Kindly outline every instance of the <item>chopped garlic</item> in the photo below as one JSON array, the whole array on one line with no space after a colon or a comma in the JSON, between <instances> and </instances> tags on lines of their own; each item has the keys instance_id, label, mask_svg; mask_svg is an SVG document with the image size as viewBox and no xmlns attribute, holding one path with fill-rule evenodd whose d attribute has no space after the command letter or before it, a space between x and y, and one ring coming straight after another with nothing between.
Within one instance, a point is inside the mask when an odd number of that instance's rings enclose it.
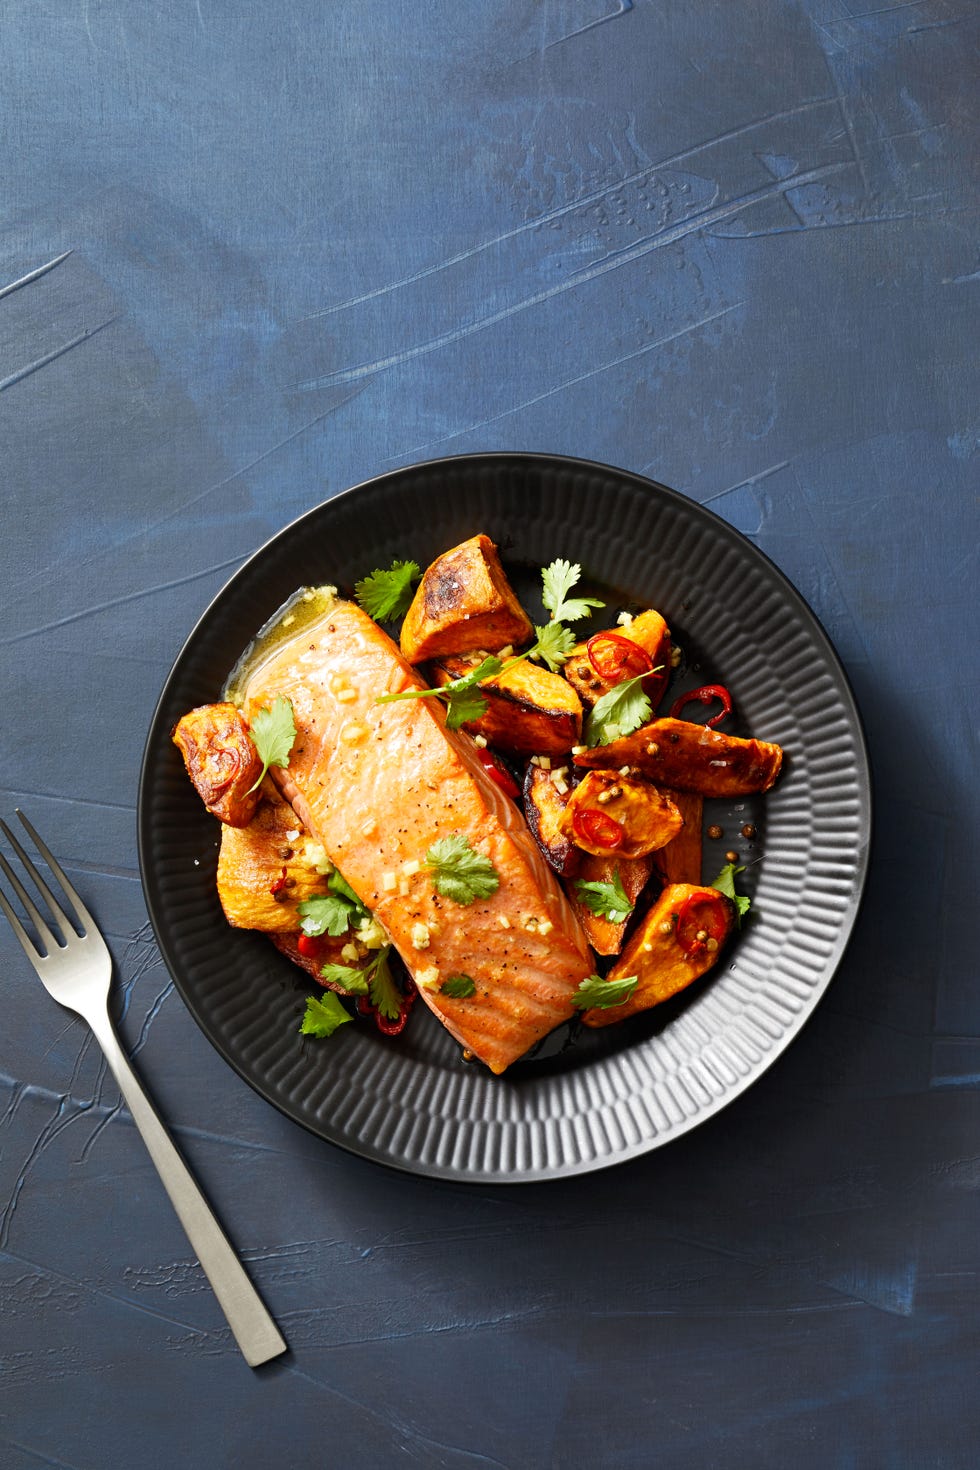
<instances>
[{"instance_id":1,"label":"chopped garlic","mask_svg":"<svg viewBox=\"0 0 980 1470\"><path fill-rule=\"evenodd\" d=\"M617 618L617 622L618 626L629 627L634 620L634 615L625 611L619 614Z\"/></svg>"},{"instance_id":2,"label":"chopped garlic","mask_svg":"<svg viewBox=\"0 0 980 1470\"><path fill-rule=\"evenodd\" d=\"M355 702L359 698L357 690L348 686L336 691L336 697L338 702L345 703Z\"/></svg>"},{"instance_id":3,"label":"chopped garlic","mask_svg":"<svg viewBox=\"0 0 980 1470\"><path fill-rule=\"evenodd\" d=\"M543 755L533 756L530 763L537 766L543 770L551 770L551 761L550 757Z\"/></svg>"},{"instance_id":4,"label":"chopped garlic","mask_svg":"<svg viewBox=\"0 0 980 1470\"><path fill-rule=\"evenodd\" d=\"M348 964L354 964L360 957L360 952L357 945L353 943L346 943L341 950L341 959Z\"/></svg>"},{"instance_id":5,"label":"chopped garlic","mask_svg":"<svg viewBox=\"0 0 980 1470\"><path fill-rule=\"evenodd\" d=\"M537 926L537 931L540 935L545 936L551 932L554 926L550 920L541 920Z\"/></svg>"},{"instance_id":6,"label":"chopped garlic","mask_svg":"<svg viewBox=\"0 0 980 1470\"><path fill-rule=\"evenodd\" d=\"M567 782L560 778L553 777L552 779L556 790L561 795L565 795L568 793L569 789Z\"/></svg>"},{"instance_id":7,"label":"chopped garlic","mask_svg":"<svg viewBox=\"0 0 980 1470\"><path fill-rule=\"evenodd\" d=\"M499 926L504 929L511 929L511 924L509 918L504 914L499 914L497 920Z\"/></svg>"},{"instance_id":8,"label":"chopped garlic","mask_svg":"<svg viewBox=\"0 0 980 1470\"><path fill-rule=\"evenodd\" d=\"M419 922L412 926L410 938L414 948L418 950L423 950L429 947L430 941L430 932L428 927L425 923Z\"/></svg>"},{"instance_id":9,"label":"chopped garlic","mask_svg":"<svg viewBox=\"0 0 980 1470\"><path fill-rule=\"evenodd\" d=\"M292 829L286 831L284 835L286 840L290 842L296 841L300 835L299 829Z\"/></svg>"},{"instance_id":10,"label":"chopped garlic","mask_svg":"<svg viewBox=\"0 0 980 1470\"><path fill-rule=\"evenodd\" d=\"M513 656L514 650L512 645L508 645L499 650L497 656L502 659L506 659Z\"/></svg>"},{"instance_id":11,"label":"chopped garlic","mask_svg":"<svg viewBox=\"0 0 980 1470\"><path fill-rule=\"evenodd\" d=\"M342 732L342 737L346 743L355 743L362 739L367 733L366 728L360 725L352 724L345 727Z\"/></svg>"},{"instance_id":12,"label":"chopped garlic","mask_svg":"<svg viewBox=\"0 0 980 1470\"><path fill-rule=\"evenodd\" d=\"M400 896L405 897L409 896L410 890L410 885L408 879L403 876L398 878L398 892Z\"/></svg>"},{"instance_id":13,"label":"chopped garlic","mask_svg":"<svg viewBox=\"0 0 980 1470\"><path fill-rule=\"evenodd\" d=\"M410 877L419 872L421 867L419 860L413 859L404 863L402 867L402 872L406 877Z\"/></svg>"},{"instance_id":14,"label":"chopped garlic","mask_svg":"<svg viewBox=\"0 0 980 1470\"><path fill-rule=\"evenodd\" d=\"M368 950L376 950L385 946L388 941L385 932L379 923L373 918L368 918L359 925L356 934L356 940Z\"/></svg>"},{"instance_id":15,"label":"chopped garlic","mask_svg":"<svg viewBox=\"0 0 980 1470\"><path fill-rule=\"evenodd\" d=\"M577 756L586 753L588 749L588 747L584 745L576 745L578 746L573 746L571 752L573 756Z\"/></svg>"},{"instance_id":16,"label":"chopped garlic","mask_svg":"<svg viewBox=\"0 0 980 1470\"><path fill-rule=\"evenodd\" d=\"M366 838L370 838L377 834L377 822L372 819L361 828L361 835Z\"/></svg>"},{"instance_id":17,"label":"chopped garlic","mask_svg":"<svg viewBox=\"0 0 980 1470\"><path fill-rule=\"evenodd\" d=\"M523 928L529 932L535 932L538 928L538 919L533 916L527 916L523 922Z\"/></svg>"},{"instance_id":18,"label":"chopped garlic","mask_svg":"<svg viewBox=\"0 0 980 1470\"><path fill-rule=\"evenodd\" d=\"M478 734L472 738L474 738L474 743L478 748L485 749L487 746L487 740L482 735Z\"/></svg>"},{"instance_id":19,"label":"chopped garlic","mask_svg":"<svg viewBox=\"0 0 980 1470\"><path fill-rule=\"evenodd\" d=\"M439 971L437 967L431 966L417 972L415 976L416 984L423 989L431 990L438 988L439 978Z\"/></svg>"},{"instance_id":20,"label":"chopped garlic","mask_svg":"<svg viewBox=\"0 0 980 1470\"><path fill-rule=\"evenodd\" d=\"M395 872L386 872L382 874L381 883L382 892L394 892L397 887L397 878Z\"/></svg>"}]
</instances>

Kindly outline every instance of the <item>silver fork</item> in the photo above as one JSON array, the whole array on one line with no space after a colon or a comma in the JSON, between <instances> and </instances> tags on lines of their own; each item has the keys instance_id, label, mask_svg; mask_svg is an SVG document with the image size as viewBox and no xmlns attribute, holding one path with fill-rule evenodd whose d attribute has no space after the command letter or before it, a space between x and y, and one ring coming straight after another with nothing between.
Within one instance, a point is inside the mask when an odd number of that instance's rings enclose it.
<instances>
[{"instance_id":1,"label":"silver fork","mask_svg":"<svg viewBox=\"0 0 980 1470\"><path fill-rule=\"evenodd\" d=\"M0 852L0 865L30 918L44 949L38 949L0 888L0 905L49 995L86 1020L99 1043L183 1227L222 1308L230 1328L248 1364L254 1368L286 1351L287 1345L254 1288L195 1181L149 1101L116 1036L107 1008L113 961L101 933L56 860L21 811L17 815L67 897L82 933L78 935L20 843L1 819L0 826L48 908L61 936L61 943L6 859Z\"/></svg>"}]
</instances>

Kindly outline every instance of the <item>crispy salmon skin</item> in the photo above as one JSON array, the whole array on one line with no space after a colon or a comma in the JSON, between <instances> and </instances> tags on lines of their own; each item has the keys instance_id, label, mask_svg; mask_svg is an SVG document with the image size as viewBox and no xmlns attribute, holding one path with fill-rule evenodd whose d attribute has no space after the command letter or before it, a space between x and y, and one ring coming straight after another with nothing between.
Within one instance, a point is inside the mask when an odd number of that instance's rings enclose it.
<instances>
[{"instance_id":1,"label":"crispy salmon skin","mask_svg":"<svg viewBox=\"0 0 980 1470\"><path fill-rule=\"evenodd\" d=\"M287 768L272 767L273 777L305 826L387 932L430 1009L465 1048L498 1074L573 1013L574 990L592 970L592 958L582 928L518 811L483 771L468 738L447 730L441 702L426 698L379 704L378 696L424 687L391 639L356 604L338 600L322 617L277 649L253 671L244 690L247 720L280 696L290 701L297 733ZM500 882L496 892L464 906L438 893L427 855L439 838L464 837L472 849L490 860ZM454 999L441 986L460 975L472 980L473 994Z\"/></svg>"}]
</instances>

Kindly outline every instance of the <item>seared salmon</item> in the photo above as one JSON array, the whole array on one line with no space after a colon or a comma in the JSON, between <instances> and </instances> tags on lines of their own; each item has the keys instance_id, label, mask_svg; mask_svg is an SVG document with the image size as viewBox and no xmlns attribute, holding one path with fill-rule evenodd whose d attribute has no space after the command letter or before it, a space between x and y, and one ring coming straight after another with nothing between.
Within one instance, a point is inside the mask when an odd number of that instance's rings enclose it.
<instances>
[{"instance_id":1,"label":"seared salmon","mask_svg":"<svg viewBox=\"0 0 980 1470\"><path fill-rule=\"evenodd\" d=\"M378 704L379 696L425 687L390 638L355 604L338 600L323 616L277 648L248 676L244 712L248 721L280 696L291 702L297 735L287 766L270 771L299 818L386 931L432 1011L462 1045L498 1074L573 1013L575 988L593 969L592 957L583 930L518 811L483 770L469 738L446 729L444 704L433 697ZM463 905L437 893L426 855L438 839L455 835L466 839L472 849L490 860L500 881L494 895ZM452 998L441 987L462 975L473 981L473 994Z\"/></svg>"}]
</instances>

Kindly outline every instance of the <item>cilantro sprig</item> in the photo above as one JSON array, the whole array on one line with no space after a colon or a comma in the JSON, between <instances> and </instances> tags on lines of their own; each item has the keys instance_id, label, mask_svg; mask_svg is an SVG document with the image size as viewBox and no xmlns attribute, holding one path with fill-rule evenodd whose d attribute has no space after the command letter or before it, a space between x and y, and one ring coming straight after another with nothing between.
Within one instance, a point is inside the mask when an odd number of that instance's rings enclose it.
<instances>
[{"instance_id":1,"label":"cilantro sprig","mask_svg":"<svg viewBox=\"0 0 980 1470\"><path fill-rule=\"evenodd\" d=\"M306 1012L302 1018L299 1030L303 1034L319 1038L328 1038L342 1025L351 1021L352 1017L342 1004L335 992L327 991L321 996L311 996L306 998Z\"/></svg>"},{"instance_id":2,"label":"cilantro sprig","mask_svg":"<svg viewBox=\"0 0 980 1470\"><path fill-rule=\"evenodd\" d=\"M462 906L468 906L478 899L491 897L498 889L500 882L499 875L489 858L474 849L467 838L457 833L438 840L426 851L425 863L433 873L433 884L439 894Z\"/></svg>"},{"instance_id":3,"label":"cilantro sprig","mask_svg":"<svg viewBox=\"0 0 980 1470\"><path fill-rule=\"evenodd\" d=\"M582 903L595 915L617 923L624 921L633 911L634 905L624 890L618 869L610 882L578 880L575 884L576 891Z\"/></svg>"},{"instance_id":4,"label":"cilantro sprig","mask_svg":"<svg viewBox=\"0 0 980 1470\"><path fill-rule=\"evenodd\" d=\"M583 597L569 599L568 594L581 578L581 567L562 559L557 559L542 571L543 590L542 601L550 613L552 623L560 623L578 621L590 615L590 610L603 608L606 604L598 599Z\"/></svg>"},{"instance_id":5,"label":"cilantro sprig","mask_svg":"<svg viewBox=\"0 0 980 1470\"><path fill-rule=\"evenodd\" d=\"M623 977L615 980L605 979L597 974L593 974L581 982L572 1000L572 1004L578 1009L608 1009L624 1004L630 999L638 983L638 976Z\"/></svg>"},{"instance_id":6,"label":"cilantro sprig","mask_svg":"<svg viewBox=\"0 0 980 1470\"><path fill-rule=\"evenodd\" d=\"M389 1020L398 1020L403 1002L389 965L391 945L379 949L370 963L362 968L327 963L321 967L320 975L322 979L341 986L351 995L368 996L380 1015ZM325 991L323 997L307 997L307 1010L301 1022L300 1032L318 1037L328 1037L351 1017L334 991Z\"/></svg>"},{"instance_id":7,"label":"cilantro sprig","mask_svg":"<svg viewBox=\"0 0 980 1470\"><path fill-rule=\"evenodd\" d=\"M376 569L355 584L355 599L365 612L379 622L387 622L400 617L406 613L412 601L414 585L422 575L419 565L413 560L406 561L395 559L387 570Z\"/></svg>"},{"instance_id":8,"label":"cilantro sprig","mask_svg":"<svg viewBox=\"0 0 980 1470\"><path fill-rule=\"evenodd\" d=\"M588 715L584 730L584 741L589 746L608 744L631 733L649 720L652 715L652 703L643 688L643 680L656 670L648 670L643 673L618 683L598 700Z\"/></svg>"},{"instance_id":9,"label":"cilantro sprig","mask_svg":"<svg viewBox=\"0 0 980 1470\"><path fill-rule=\"evenodd\" d=\"M742 918L751 907L751 900L748 896L739 894L735 891L734 880L736 875L745 871L745 867L728 863L721 871L710 886L714 888L730 899L735 905L737 912L737 924L740 928Z\"/></svg>"},{"instance_id":10,"label":"cilantro sprig","mask_svg":"<svg viewBox=\"0 0 980 1470\"><path fill-rule=\"evenodd\" d=\"M301 919L301 930L310 937L325 934L338 938L370 916L369 910L364 906L339 872L335 870L328 880L328 893L307 899L296 906Z\"/></svg>"},{"instance_id":11,"label":"cilantro sprig","mask_svg":"<svg viewBox=\"0 0 980 1470\"><path fill-rule=\"evenodd\" d=\"M286 767L297 733L291 701L278 695L270 708L260 708L250 722L249 728L252 740L263 763L262 771L249 791L254 791L260 786L270 766Z\"/></svg>"},{"instance_id":12,"label":"cilantro sprig","mask_svg":"<svg viewBox=\"0 0 980 1470\"><path fill-rule=\"evenodd\" d=\"M454 730L482 717L489 705L479 686L485 681L507 673L524 659L539 659L553 672L560 671L576 644L576 636L565 624L588 616L591 609L606 606L600 599L568 596L581 577L581 567L558 558L542 570L542 602L551 615L549 621L535 628L535 642L528 648L505 662L491 654L465 674L437 688L404 691L378 697L378 704L417 698L437 698L447 704L447 727Z\"/></svg>"},{"instance_id":13,"label":"cilantro sprig","mask_svg":"<svg viewBox=\"0 0 980 1470\"><path fill-rule=\"evenodd\" d=\"M485 713L488 706L486 700L477 687L481 681L492 677L501 672L505 666L500 659L491 655L465 674L440 687L418 690L408 690L378 697L376 703L388 703L406 699L425 698L438 698L447 704L447 727L456 730L467 722L478 719Z\"/></svg>"}]
</instances>

